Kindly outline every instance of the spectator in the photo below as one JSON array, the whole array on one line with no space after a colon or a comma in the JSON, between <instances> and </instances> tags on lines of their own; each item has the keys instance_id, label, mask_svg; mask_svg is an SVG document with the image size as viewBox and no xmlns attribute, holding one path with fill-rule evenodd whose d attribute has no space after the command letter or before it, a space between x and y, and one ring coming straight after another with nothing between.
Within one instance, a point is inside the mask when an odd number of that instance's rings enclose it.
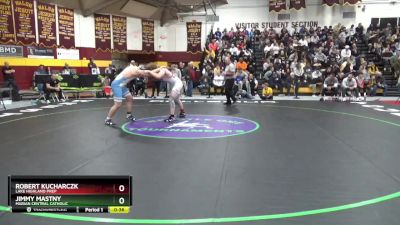
<instances>
[{"instance_id":1,"label":"spectator","mask_svg":"<svg viewBox=\"0 0 400 225\"><path fill-rule=\"evenodd\" d=\"M72 73L72 71L68 63L65 63L64 67L63 68L62 74L65 75L71 75Z\"/></svg>"},{"instance_id":2,"label":"spectator","mask_svg":"<svg viewBox=\"0 0 400 225\"><path fill-rule=\"evenodd\" d=\"M187 90L187 85L188 71L187 66L186 68L185 63L181 62L179 62L179 69L181 73L181 80L183 84L183 91L186 96Z\"/></svg>"},{"instance_id":3,"label":"spectator","mask_svg":"<svg viewBox=\"0 0 400 225\"><path fill-rule=\"evenodd\" d=\"M265 83L261 86L263 86L262 95L259 97L263 100L273 100L273 91L271 87L270 88L268 83Z\"/></svg>"},{"instance_id":4,"label":"spectator","mask_svg":"<svg viewBox=\"0 0 400 225\"><path fill-rule=\"evenodd\" d=\"M344 97L348 96L354 98L354 96L356 96L357 87L357 83L351 72L347 77L343 79L342 84L342 96Z\"/></svg>"},{"instance_id":5,"label":"spectator","mask_svg":"<svg viewBox=\"0 0 400 225\"><path fill-rule=\"evenodd\" d=\"M387 88L387 86L384 78L381 73L377 73L375 77L375 83L373 87L372 88L371 92L371 96L375 96L378 89L382 89L383 91L383 96L386 96Z\"/></svg>"},{"instance_id":6,"label":"spectator","mask_svg":"<svg viewBox=\"0 0 400 225\"><path fill-rule=\"evenodd\" d=\"M382 73L380 72L378 67L376 66L374 62L370 62L368 66L368 72L371 77L374 77L380 74Z\"/></svg>"},{"instance_id":7,"label":"spectator","mask_svg":"<svg viewBox=\"0 0 400 225\"><path fill-rule=\"evenodd\" d=\"M359 73L357 77L356 78L357 85L356 96L359 99L357 100L361 100L362 99L361 95L362 96L364 97L364 101L366 101L367 91L367 83L365 82L365 78L363 73Z\"/></svg>"},{"instance_id":8,"label":"spectator","mask_svg":"<svg viewBox=\"0 0 400 225\"><path fill-rule=\"evenodd\" d=\"M346 45L344 49L342 49L341 54L342 61L346 61L347 59L351 57L351 51L349 45Z\"/></svg>"},{"instance_id":9,"label":"spectator","mask_svg":"<svg viewBox=\"0 0 400 225\"><path fill-rule=\"evenodd\" d=\"M11 87L14 92L18 93L19 89L16 83L15 78L15 71L10 65L8 62L4 62L4 65L2 69L4 83L4 87Z\"/></svg>"},{"instance_id":10,"label":"spectator","mask_svg":"<svg viewBox=\"0 0 400 225\"><path fill-rule=\"evenodd\" d=\"M49 74L49 70L45 69L44 65L40 64L42 65L39 65L39 68L37 69L35 73L38 75L47 75Z\"/></svg>"},{"instance_id":11,"label":"spectator","mask_svg":"<svg viewBox=\"0 0 400 225\"><path fill-rule=\"evenodd\" d=\"M193 67L193 62L189 62L188 65L188 69L187 67L188 72L188 76L186 77L187 81L187 91L186 96L188 97L192 97L192 95L193 85L196 78L196 71L194 65Z\"/></svg>"},{"instance_id":12,"label":"spectator","mask_svg":"<svg viewBox=\"0 0 400 225\"><path fill-rule=\"evenodd\" d=\"M317 86L319 87L321 86L323 82L322 73L319 68L317 68L312 72L311 83L310 87L312 88L313 93L312 97L316 97L317 87Z\"/></svg>"},{"instance_id":13,"label":"spectator","mask_svg":"<svg viewBox=\"0 0 400 225\"><path fill-rule=\"evenodd\" d=\"M63 102L65 101L65 100L63 96L62 90L60 87L59 80L57 79L57 75L53 74L52 74L49 79L46 80L45 85L45 94L46 102L49 103L51 93L56 93L59 100Z\"/></svg>"},{"instance_id":14,"label":"spectator","mask_svg":"<svg viewBox=\"0 0 400 225\"><path fill-rule=\"evenodd\" d=\"M219 28L217 28L217 30L214 34L214 35L217 40L221 40L222 36L222 34Z\"/></svg>"},{"instance_id":15,"label":"spectator","mask_svg":"<svg viewBox=\"0 0 400 225\"><path fill-rule=\"evenodd\" d=\"M239 71L239 69L244 71L247 70L247 66L248 66L246 62L243 61L243 58L239 58L239 62L237 62L236 67L238 69Z\"/></svg>"},{"instance_id":16,"label":"spectator","mask_svg":"<svg viewBox=\"0 0 400 225\"><path fill-rule=\"evenodd\" d=\"M211 39L213 40L209 43L208 47L210 51L211 50L215 52L214 53L218 51L218 44L216 43L216 39Z\"/></svg>"},{"instance_id":17,"label":"spectator","mask_svg":"<svg viewBox=\"0 0 400 225\"><path fill-rule=\"evenodd\" d=\"M214 69L214 76L213 81L214 93L217 94L218 92L218 90L220 90L219 94L223 94L224 90L224 78L221 73L219 65L217 65Z\"/></svg>"},{"instance_id":18,"label":"spectator","mask_svg":"<svg viewBox=\"0 0 400 225\"><path fill-rule=\"evenodd\" d=\"M393 55L390 60L390 63L393 69L394 73L394 78L396 79L400 77L400 52L398 51L397 50L396 54Z\"/></svg>"},{"instance_id":19,"label":"spectator","mask_svg":"<svg viewBox=\"0 0 400 225\"><path fill-rule=\"evenodd\" d=\"M248 82L248 74L243 70L244 69L238 68L236 73L235 76L235 82L238 88L238 90L237 94L239 97L240 98L243 91L243 86L247 86L246 87L249 85Z\"/></svg>"},{"instance_id":20,"label":"spectator","mask_svg":"<svg viewBox=\"0 0 400 225\"><path fill-rule=\"evenodd\" d=\"M231 54L231 55L235 57L239 55L239 49L233 44L231 44L231 49L230 47L229 51Z\"/></svg>"},{"instance_id":21,"label":"spectator","mask_svg":"<svg viewBox=\"0 0 400 225\"><path fill-rule=\"evenodd\" d=\"M94 61L94 60L91 56L89 63L88 62L89 73L92 75L98 74L98 68ZM94 70L95 69L97 70Z\"/></svg>"},{"instance_id":22,"label":"spectator","mask_svg":"<svg viewBox=\"0 0 400 225\"><path fill-rule=\"evenodd\" d=\"M258 86L258 82L257 80L251 72L248 77L248 81L249 87L246 87L246 90L248 93L250 88L250 92L251 96L255 96L257 92Z\"/></svg>"},{"instance_id":23,"label":"spectator","mask_svg":"<svg viewBox=\"0 0 400 225\"><path fill-rule=\"evenodd\" d=\"M105 74L111 76L109 77L114 77L116 74L116 69L115 65L111 64L109 64L109 65L105 70Z\"/></svg>"},{"instance_id":24,"label":"spectator","mask_svg":"<svg viewBox=\"0 0 400 225\"><path fill-rule=\"evenodd\" d=\"M338 93L338 85L339 83L337 78L336 78L334 73L331 73L325 80L323 85L323 89L321 95L322 95L320 101L324 101L327 94L329 94L336 97Z\"/></svg>"}]
</instances>

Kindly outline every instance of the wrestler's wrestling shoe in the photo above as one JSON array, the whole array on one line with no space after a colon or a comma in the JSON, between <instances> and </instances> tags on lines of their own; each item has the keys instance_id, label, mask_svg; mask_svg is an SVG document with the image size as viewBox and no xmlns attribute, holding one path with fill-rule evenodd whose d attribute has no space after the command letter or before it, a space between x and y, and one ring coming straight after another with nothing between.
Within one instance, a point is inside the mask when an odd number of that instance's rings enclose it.
<instances>
[{"instance_id":1,"label":"wrestler's wrestling shoe","mask_svg":"<svg viewBox=\"0 0 400 225\"><path fill-rule=\"evenodd\" d=\"M179 118L185 118L186 116L185 112L183 112L181 111L179 115Z\"/></svg>"},{"instance_id":2,"label":"wrestler's wrestling shoe","mask_svg":"<svg viewBox=\"0 0 400 225\"><path fill-rule=\"evenodd\" d=\"M110 126L116 126L116 124L110 119L106 119L105 121L105 125Z\"/></svg>"},{"instance_id":3,"label":"wrestler's wrestling shoe","mask_svg":"<svg viewBox=\"0 0 400 225\"><path fill-rule=\"evenodd\" d=\"M129 114L130 115L127 115L126 119L130 121L135 122L136 120L136 119L133 115Z\"/></svg>"},{"instance_id":4,"label":"wrestler's wrestling shoe","mask_svg":"<svg viewBox=\"0 0 400 225\"><path fill-rule=\"evenodd\" d=\"M169 123L175 121L176 119L174 115L171 115L166 119L163 121Z\"/></svg>"}]
</instances>

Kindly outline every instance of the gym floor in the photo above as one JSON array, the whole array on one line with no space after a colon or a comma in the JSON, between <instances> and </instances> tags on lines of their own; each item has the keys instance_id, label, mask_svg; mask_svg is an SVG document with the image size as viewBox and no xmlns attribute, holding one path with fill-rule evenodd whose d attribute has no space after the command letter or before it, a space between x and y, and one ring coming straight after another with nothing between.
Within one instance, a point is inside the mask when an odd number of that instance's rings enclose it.
<instances>
[{"instance_id":1,"label":"gym floor","mask_svg":"<svg viewBox=\"0 0 400 225\"><path fill-rule=\"evenodd\" d=\"M0 206L7 206L7 175L131 175L133 179L133 205L129 214L123 215L72 214L64 218L55 218L50 214L41 217L21 214L11 214L3 209L0 215L0 224L57 225L93 224L97 221L113 223L139 223L141 218L159 224L171 222L183 224L191 223L190 219L202 219L209 224L225 222L243 221L235 224L308 225L314 224L389 225L398 224L400 217L400 138L400 117L356 104L331 102L285 101L253 104L239 103L229 107L216 103L185 103L189 117L199 115L215 115L242 118L257 124L257 129L234 136L200 139L184 139L158 138L131 134L120 127L125 123L123 109L114 120L120 125L114 128L104 126L103 121L112 100L96 100L83 103L14 116L0 118L0 143L1 148L0 167ZM167 115L169 104L164 102L135 101L134 115L139 119ZM387 107L400 109L394 105ZM116 218L107 220L101 218ZM20 111L15 109L8 112Z\"/></svg>"}]
</instances>

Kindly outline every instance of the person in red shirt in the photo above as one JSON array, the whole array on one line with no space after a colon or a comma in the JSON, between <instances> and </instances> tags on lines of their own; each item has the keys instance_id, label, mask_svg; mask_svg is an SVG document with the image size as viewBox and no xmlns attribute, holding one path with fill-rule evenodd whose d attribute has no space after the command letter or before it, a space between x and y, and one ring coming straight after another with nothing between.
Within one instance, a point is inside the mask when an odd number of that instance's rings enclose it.
<instances>
[{"instance_id":1,"label":"person in red shirt","mask_svg":"<svg viewBox=\"0 0 400 225\"><path fill-rule=\"evenodd\" d=\"M212 40L209 44L209 46L208 44L209 49L214 50L212 51L217 52L218 48L218 44L216 43L216 39L212 39Z\"/></svg>"}]
</instances>

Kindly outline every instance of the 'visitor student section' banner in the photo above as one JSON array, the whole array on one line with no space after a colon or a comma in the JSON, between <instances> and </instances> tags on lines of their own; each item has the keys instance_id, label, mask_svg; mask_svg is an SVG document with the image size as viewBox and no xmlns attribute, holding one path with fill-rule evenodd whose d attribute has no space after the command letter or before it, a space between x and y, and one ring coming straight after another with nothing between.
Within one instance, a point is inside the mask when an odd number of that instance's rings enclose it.
<instances>
[{"instance_id":1,"label":"'visitor student section' banner","mask_svg":"<svg viewBox=\"0 0 400 225\"><path fill-rule=\"evenodd\" d=\"M269 0L269 9L270 13L272 11L278 12L282 10L286 10L286 0Z\"/></svg>"},{"instance_id":2,"label":"'visitor student section' banner","mask_svg":"<svg viewBox=\"0 0 400 225\"><path fill-rule=\"evenodd\" d=\"M53 5L37 2L37 19L38 23L39 39L39 44L40 46L49 47L54 47L57 45L56 34L56 17L55 6Z\"/></svg>"},{"instance_id":3,"label":"'visitor student section' banner","mask_svg":"<svg viewBox=\"0 0 400 225\"><path fill-rule=\"evenodd\" d=\"M201 52L201 33L202 23L200 22L188 22L186 23L187 27L187 51L192 53L196 53Z\"/></svg>"},{"instance_id":4,"label":"'visitor student section' banner","mask_svg":"<svg viewBox=\"0 0 400 225\"><path fill-rule=\"evenodd\" d=\"M14 12L14 16L16 32L16 36L17 44L28 45L36 45L36 31L35 22L34 5L33 0L13 0Z\"/></svg>"},{"instance_id":5,"label":"'visitor student section' banner","mask_svg":"<svg viewBox=\"0 0 400 225\"><path fill-rule=\"evenodd\" d=\"M142 20L142 51L148 53L154 53L154 21L148 20Z\"/></svg>"},{"instance_id":6,"label":"'visitor student section' banner","mask_svg":"<svg viewBox=\"0 0 400 225\"><path fill-rule=\"evenodd\" d=\"M113 32L113 49L118 52L126 52L127 50L127 19L126 17L112 16Z\"/></svg>"},{"instance_id":7,"label":"'visitor student section' banner","mask_svg":"<svg viewBox=\"0 0 400 225\"><path fill-rule=\"evenodd\" d=\"M74 11L75 10L66 8L60 7L58 5L58 23L59 39L60 47L67 48L74 48L75 46L75 40L74 35L75 37L74 26Z\"/></svg>"},{"instance_id":8,"label":"'visitor student section' banner","mask_svg":"<svg viewBox=\"0 0 400 225\"><path fill-rule=\"evenodd\" d=\"M106 15L94 14L95 24L95 36L96 48L97 50L106 51L111 51L111 26L110 15Z\"/></svg>"},{"instance_id":9,"label":"'visitor student section' banner","mask_svg":"<svg viewBox=\"0 0 400 225\"><path fill-rule=\"evenodd\" d=\"M15 41L15 35L13 23L12 12L12 7L11 0L0 0L0 44L5 44L14 43Z\"/></svg>"}]
</instances>

